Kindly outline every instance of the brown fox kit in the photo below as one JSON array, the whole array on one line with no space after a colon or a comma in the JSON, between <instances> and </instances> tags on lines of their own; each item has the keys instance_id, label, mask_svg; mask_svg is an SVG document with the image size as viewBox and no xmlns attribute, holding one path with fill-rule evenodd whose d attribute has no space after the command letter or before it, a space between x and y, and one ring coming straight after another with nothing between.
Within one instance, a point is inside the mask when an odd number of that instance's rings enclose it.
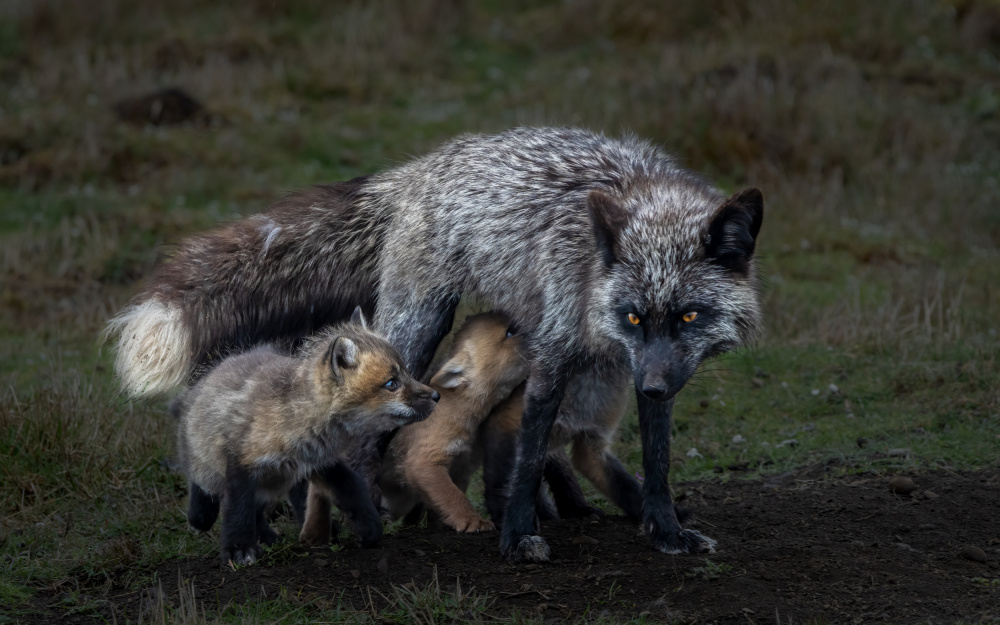
<instances>
[{"instance_id":1,"label":"brown fox kit","mask_svg":"<svg viewBox=\"0 0 1000 625\"><path fill-rule=\"evenodd\" d=\"M520 426L523 401L523 384L528 372L520 338L506 317L495 312L469 317L455 336L447 357L429 383L443 396L429 419L402 429L387 449L381 482L384 505L395 518L407 516L422 502L438 514L444 523L460 532L490 531L501 521ZM601 511L588 504L561 449L571 440L592 433L573 430L573 419L561 415L553 434L545 475L556 501L557 511L543 496L538 503L540 517L579 516ZM494 522L482 518L464 495L472 475L485 458L486 503ZM599 441L609 441L621 416L624 402L610 402L611 412L602 420ZM607 479L597 475L592 457L580 452L587 475L607 493Z\"/></svg>"},{"instance_id":2,"label":"brown fox kit","mask_svg":"<svg viewBox=\"0 0 1000 625\"><path fill-rule=\"evenodd\" d=\"M358 308L350 323L338 325L308 340L297 356L291 358L264 346L226 359L180 396L174 407L180 420L178 442L181 460L191 483L189 520L196 529L208 530L215 521L221 500L223 514L222 559L240 565L253 564L262 554L259 543L271 544L278 537L267 525L268 507L285 496L296 483L306 478L329 489L366 547L378 543L383 527L364 480L349 467L346 457L357 442L426 418L432 411L439 394L417 381L407 372L398 353L380 336L369 330Z\"/></svg>"}]
</instances>

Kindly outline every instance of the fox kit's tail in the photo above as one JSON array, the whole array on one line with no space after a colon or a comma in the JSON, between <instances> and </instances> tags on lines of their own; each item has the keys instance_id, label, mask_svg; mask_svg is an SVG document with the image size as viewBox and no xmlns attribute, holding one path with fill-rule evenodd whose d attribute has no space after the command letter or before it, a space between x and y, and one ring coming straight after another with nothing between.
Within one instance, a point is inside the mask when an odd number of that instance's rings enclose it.
<instances>
[{"instance_id":1,"label":"fox kit's tail","mask_svg":"<svg viewBox=\"0 0 1000 625\"><path fill-rule=\"evenodd\" d=\"M193 374L213 359L267 341L301 338L326 325L347 319L358 304L370 313L374 305L378 249L386 223L376 210L365 208L363 178L342 183L313 187L285 198L263 214L223 225L211 232L192 236L179 244L169 260L159 264L142 289L124 309L109 322L104 336L117 339L116 371L124 391L134 398L158 396L188 382Z\"/></svg>"}]
</instances>

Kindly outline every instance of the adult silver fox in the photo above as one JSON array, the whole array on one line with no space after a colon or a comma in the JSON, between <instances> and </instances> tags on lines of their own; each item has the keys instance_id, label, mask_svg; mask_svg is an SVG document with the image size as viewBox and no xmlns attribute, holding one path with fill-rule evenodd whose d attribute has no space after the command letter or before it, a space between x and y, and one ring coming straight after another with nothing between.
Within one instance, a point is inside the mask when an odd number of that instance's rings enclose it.
<instances>
[{"instance_id":1,"label":"adult silver fox","mask_svg":"<svg viewBox=\"0 0 1000 625\"><path fill-rule=\"evenodd\" d=\"M359 302L418 378L423 375L440 340L448 333L460 296L472 296L507 314L524 337L530 362L521 439L501 539L501 553L512 560L546 560L550 551L542 538L534 535L534 501L542 477L550 431L564 396L574 401L574 418L587 420L583 399L614 395L631 373L637 393L645 477L640 515L652 545L667 554L712 551L715 541L679 525L668 488L672 399L704 359L754 341L761 320L752 255L764 212L761 192L751 188L728 198L650 143L630 136L616 139L572 128L516 128L494 136L465 135L425 156L385 172L339 184L313 187L283 200L264 213L185 240L108 327L120 337L116 369L125 389L135 397L163 392L187 381L196 367L232 349L264 341L305 335L318 327L347 317Z\"/></svg>"}]
</instances>

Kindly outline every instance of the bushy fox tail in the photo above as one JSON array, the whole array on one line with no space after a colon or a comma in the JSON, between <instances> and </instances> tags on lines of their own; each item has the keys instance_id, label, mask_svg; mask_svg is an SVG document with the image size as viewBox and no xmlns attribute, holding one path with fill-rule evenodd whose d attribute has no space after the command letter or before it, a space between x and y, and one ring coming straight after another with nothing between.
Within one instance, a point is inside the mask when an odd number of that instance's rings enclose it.
<instances>
[{"instance_id":1,"label":"bushy fox tail","mask_svg":"<svg viewBox=\"0 0 1000 625\"><path fill-rule=\"evenodd\" d=\"M156 299L149 299L140 303L129 305L107 323L105 338L118 338L115 371L125 392L133 398L151 397L166 393L185 383L195 366L191 330L185 323L181 310L170 304Z\"/></svg>"},{"instance_id":2,"label":"bushy fox tail","mask_svg":"<svg viewBox=\"0 0 1000 625\"><path fill-rule=\"evenodd\" d=\"M283 199L262 214L222 225L214 230L187 238L176 247L169 259L159 264L138 294L106 327L105 338L117 339L115 370L124 391L134 399L162 395L186 383L213 360L263 342L299 339L328 324L347 319L358 304L370 314L374 309L379 246L387 223L376 210L364 208L361 198L365 177L346 182L310 187Z\"/></svg>"}]
</instances>

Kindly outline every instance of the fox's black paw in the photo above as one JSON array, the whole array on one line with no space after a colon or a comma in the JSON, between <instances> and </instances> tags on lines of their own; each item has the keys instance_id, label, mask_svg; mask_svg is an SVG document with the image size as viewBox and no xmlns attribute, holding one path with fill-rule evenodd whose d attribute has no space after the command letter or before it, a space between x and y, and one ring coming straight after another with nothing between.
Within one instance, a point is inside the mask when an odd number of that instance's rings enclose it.
<instances>
[{"instance_id":1,"label":"fox's black paw","mask_svg":"<svg viewBox=\"0 0 1000 625\"><path fill-rule=\"evenodd\" d=\"M658 550L664 553L673 555L680 554L715 553L716 541L694 530L688 529L683 529L672 533L664 531L656 532L652 524L647 524L646 532L653 546Z\"/></svg>"},{"instance_id":2,"label":"fox's black paw","mask_svg":"<svg viewBox=\"0 0 1000 625\"><path fill-rule=\"evenodd\" d=\"M546 542L542 537L535 535L525 535L516 538L516 542L512 544L506 545L507 540L502 539L501 544L501 553L508 560L512 562L545 562L549 561L550 555L550 549Z\"/></svg>"},{"instance_id":3,"label":"fox's black paw","mask_svg":"<svg viewBox=\"0 0 1000 625\"><path fill-rule=\"evenodd\" d=\"M223 549L222 554L222 560L224 565L230 563L236 566L247 566L252 565L258 561L263 554L261 547L255 545L251 547L235 547Z\"/></svg>"}]
</instances>

